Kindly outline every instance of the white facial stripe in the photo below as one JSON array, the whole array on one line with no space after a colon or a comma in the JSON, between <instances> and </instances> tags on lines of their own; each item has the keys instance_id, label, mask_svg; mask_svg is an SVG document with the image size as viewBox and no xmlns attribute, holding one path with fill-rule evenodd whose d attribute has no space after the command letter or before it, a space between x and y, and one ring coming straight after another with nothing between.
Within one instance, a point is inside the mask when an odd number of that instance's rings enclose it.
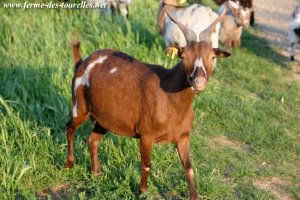
<instances>
[{"instance_id":1,"label":"white facial stripe","mask_svg":"<svg viewBox=\"0 0 300 200\"><path fill-rule=\"evenodd\" d=\"M205 75L205 77L207 77L207 73L203 63L202 58L197 58L194 63L194 67L193 72L189 75L190 77L194 76L194 74L197 68L201 68L203 71Z\"/></svg>"},{"instance_id":2,"label":"white facial stripe","mask_svg":"<svg viewBox=\"0 0 300 200\"><path fill-rule=\"evenodd\" d=\"M206 78L207 78L207 72L205 68L203 63L202 58L197 58L194 63L194 68L192 72L192 73L187 76L187 79L191 86L193 86L193 85L190 81L190 77L193 77L195 72L196 72L197 67L198 68L201 68L202 69L204 73Z\"/></svg>"},{"instance_id":3,"label":"white facial stripe","mask_svg":"<svg viewBox=\"0 0 300 200\"><path fill-rule=\"evenodd\" d=\"M77 100L72 110L72 114L74 118L78 116L77 113Z\"/></svg>"},{"instance_id":4,"label":"white facial stripe","mask_svg":"<svg viewBox=\"0 0 300 200\"><path fill-rule=\"evenodd\" d=\"M115 68L111 69L109 73L111 74L115 73L118 69L117 67L113 67Z\"/></svg>"},{"instance_id":5,"label":"white facial stripe","mask_svg":"<svg viewBox=\"0 0 300 200\"><path fill-rule=\"evenodd\" d=\"M195 61L193 70L191 74L188 76L192 77L194 74L198 66L196 65L196 61Z\"/></svg>"},{"instance_id":6,"label":"white facial stripe","mask_svg":"<svg viewBox=\"0 0 300 200\"><path fill-rule=\"evenodd\" d=\"M95 60L88 65L82 76L76 78L74 86L74 90L75 100L77 97L77 92L76 92L79 86L81 85L89 87L89 74L91 70L92 70L94 66L98 64L102 64L108 57L107 55L103 56L100 56ZM76 99L72 114L74 118L77 117L77 101Z\"/></svg>"}]
</instances>

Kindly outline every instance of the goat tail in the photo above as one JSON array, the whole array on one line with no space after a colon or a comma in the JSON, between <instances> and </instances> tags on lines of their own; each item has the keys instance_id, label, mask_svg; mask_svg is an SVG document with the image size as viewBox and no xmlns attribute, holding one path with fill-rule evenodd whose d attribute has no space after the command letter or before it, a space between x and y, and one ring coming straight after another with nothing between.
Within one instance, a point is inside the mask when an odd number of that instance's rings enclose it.
<instances>
[{"instance_id":1,"label":"goat tail","mask_svg":"<svg viewBox=\"0 0 300 200\"><path fill-rule=\"evenodd\" d=\"M77 70L77 68L80 64L82 60L81 58L80 49L80 43L77 37L75 36L74 35L71 39L72 51L75 67Z\"/></svg>"}]
</instances>

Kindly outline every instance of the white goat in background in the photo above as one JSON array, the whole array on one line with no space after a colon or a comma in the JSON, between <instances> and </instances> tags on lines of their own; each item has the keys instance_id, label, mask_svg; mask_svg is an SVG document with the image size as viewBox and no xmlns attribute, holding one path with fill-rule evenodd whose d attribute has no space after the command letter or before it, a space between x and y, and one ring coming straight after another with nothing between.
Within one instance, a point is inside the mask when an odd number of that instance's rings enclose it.
<instances>
[{"instance_id":1,"label":"white goat in background","mask_svg":"<svg viewBox=\"0 0 300 200\"><path fill-rule=\"evenodd\" d=\"M291 61L294 61L295 59L295 55L296 45L299 41L300 35L300 4L298 4L295 8L292 15L292 19L290 23L289 24L289 31L288 38L291 49L290 52L290 57Z\"/></svg>"},{"instance_id":2,"label":"white goat in background","mask_svg":"<svg viewBox=\"0 0 300 200\"><path fill-rule=\"evenodd\" d=\"M174 44L176 44L183 48L187 44L183 34L175 23L174 23L167 17L166 10L167 8L171 12L172 16L189 29L193 30L196 34L199 37L199 34L211 24L218 16L218 14L214 12L211 8L204 6L200 4L194 4L190 6L178 6L177 0L160 0L160 8L158 14L158 25L163 36L166 42L167 46ZM215 31L211 35L210 40L213 48L218 48L218 37L219 33L220 23L216 25ZM198 41L200 40L198 38L194 38Z\"/></svg>"}]
</instances>

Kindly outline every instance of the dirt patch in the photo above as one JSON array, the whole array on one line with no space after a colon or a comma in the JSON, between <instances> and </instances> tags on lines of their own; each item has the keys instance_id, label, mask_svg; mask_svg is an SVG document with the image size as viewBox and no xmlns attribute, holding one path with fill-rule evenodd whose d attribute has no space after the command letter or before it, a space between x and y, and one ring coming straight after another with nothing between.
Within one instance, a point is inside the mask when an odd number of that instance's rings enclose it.
<instances>
[{"instance_id":1,"label":"dirt patch","mask_svg":"<svg viewBox=\"0 0 300 200\"><path fill-rule=\"evenodd\" d=\"M256 181L254 184L254 186L260 189L265 190L268 192L272 193L274 196L281 200L294 200L294 198L290 197L282 188L282 187L287 185L287 183L283 180L277 177L274 177L270 179L265 179Z\"/></svg>"},{"instance_id":2,"label":"dirt patch","mask_svg":"<svg viewBox=\"0 0 300 200\"><path fill-rule=\"evenodd\" d=\"M65 198L70 197L73 192L69 185L65 184L63 184L61 185L55 186L49 189L44 190L42 191L38 191L36 194L36 198L39 199L49 199L49 198L53 200L58 200L67 199Z\"/></svg>"},{"instance_id":3,"label":"dirt patch","mask_svg":"<svg viewBox=\"0 0 300 200\"><path fill-rule=\"evenodd\" d=\"M239 151L242 151L248 154L251 154L253 151L252 147L250 145L243 143L239 141L230 139L225 136L220 136L222 137L217 137L211 138L211 140L214 144L216 146L220 148L225 148L227 147L232 148Z\"/></svg>"}]
</instances>

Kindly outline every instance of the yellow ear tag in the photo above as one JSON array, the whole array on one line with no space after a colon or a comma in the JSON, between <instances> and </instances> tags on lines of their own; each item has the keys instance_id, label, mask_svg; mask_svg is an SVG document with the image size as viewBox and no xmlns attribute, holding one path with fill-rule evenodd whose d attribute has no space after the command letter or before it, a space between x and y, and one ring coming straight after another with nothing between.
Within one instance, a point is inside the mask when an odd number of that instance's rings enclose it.
<instances>
[{"instance_id":1,"label":"yellow ear tag","mask_svg":"<svg viewBox=\"0 0 300 200\"><path fill-rule=\"evenodd\" d=\"M178 53L178 49L177 48L173 48L172 50L171 57L173 60L174 58Z\"/></svg>"},{"instance_id":2,"label":"yellow ear tag","mask_svg":"<svg viewBox=\"0 0 300 200\"><path fill-rule=\"evenodd\" d=\"M181 5L186 3L186 0L179 0L179 4Z\"/></svg>"},{"instance_id":3,"label":"yellow ear tag","mask_svg":"<svg viewBox=\"0 0 300 200\"><path fill-rule=\"evenodd\" d=\"M175 56L178 55L178 49L175 47L169 47L167 51L167 56L171 57L173 60Z\"/></svg>"}]
</instances>

